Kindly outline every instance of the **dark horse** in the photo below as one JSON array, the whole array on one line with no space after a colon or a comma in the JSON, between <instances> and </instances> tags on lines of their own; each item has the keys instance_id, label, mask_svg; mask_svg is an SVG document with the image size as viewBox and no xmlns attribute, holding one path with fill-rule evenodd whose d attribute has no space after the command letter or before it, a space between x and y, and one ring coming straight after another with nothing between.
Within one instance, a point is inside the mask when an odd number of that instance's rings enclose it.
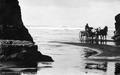
<instances>
[{"instance_id":1,"label":"dark horse","mask_svg":"<svg viewBox=\"0 0 120 75\"><path fill-rule=\"evenodd\" d=\"M101 41L102 40L106 40L107 36L108 28L106 25L103 29L99 29L98 28L97 33L98 38L100 36Z\"/></svg>"}]
</instances>

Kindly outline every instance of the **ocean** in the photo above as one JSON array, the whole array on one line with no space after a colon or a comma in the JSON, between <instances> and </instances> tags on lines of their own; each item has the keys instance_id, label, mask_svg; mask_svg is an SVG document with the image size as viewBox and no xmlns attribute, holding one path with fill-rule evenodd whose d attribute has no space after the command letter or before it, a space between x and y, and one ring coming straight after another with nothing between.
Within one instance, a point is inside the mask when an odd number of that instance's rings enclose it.
<instances>
[{"instance_id":1,"label":"ocean","mask_svg":"<svg viewBox=\"0 0 120 75\"><path fill-rule=\"evenodd\" d=\"M84 30L84 28L48 28L50 27L46 28L46 27L41 28L37 27L39 28L30 28L29 31L33 37L36 43L37 44L46 43L44 42L49 43L47 42L52 41L67 42L80 42L79 33L79 32ZM109 40L113 40L111 38L114 34L114 29L109 29L108 32L107 39Z\"/></svg>"}]
</instances>

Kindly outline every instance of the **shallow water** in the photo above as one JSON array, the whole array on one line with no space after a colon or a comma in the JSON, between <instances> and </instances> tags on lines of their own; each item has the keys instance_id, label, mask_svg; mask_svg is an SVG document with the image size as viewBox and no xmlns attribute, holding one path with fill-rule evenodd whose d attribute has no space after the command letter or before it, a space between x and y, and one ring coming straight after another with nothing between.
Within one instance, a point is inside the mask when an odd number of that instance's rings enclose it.
<instances>
[{"instance_id":1,"label":"shallow water","mask_svg":"<svg viewBox=\"0 0 120 75\"><path fill-rule=\"evenodd\" d=\"M38 65L35 67L29 68L23 67L25 68L18 68L5 67L5 66L0 68L1 72L0 71L1 75L118 75L119 73L120 64L119 61L106 61L102 60L102 61L89 60L89 57L85 55L96 50L90 48L79 46L65 44L54 42L52 41L65 42L79 42L79 36L78 38L79 30L80 29L76 30L43 30L31 29L31 32L34 38L34 39L38 45L39 46L39 50L44 54L51 56L53 58L54 62L43 62L35 63ZM115 43L107 43L112 45ZM110 34L109 36L111 36Z\"/></svg>"}]
</instances>

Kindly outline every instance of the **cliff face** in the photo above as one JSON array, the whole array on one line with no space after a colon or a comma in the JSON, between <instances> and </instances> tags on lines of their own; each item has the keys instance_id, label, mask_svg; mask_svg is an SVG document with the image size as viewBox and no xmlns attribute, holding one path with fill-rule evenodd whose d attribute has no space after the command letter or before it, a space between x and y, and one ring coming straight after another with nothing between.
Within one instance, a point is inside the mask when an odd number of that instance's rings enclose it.
<instances>
[{"instance_id":1,"label":"cliff face","mask_svg":"<svg viewBox=\"0 0 120 75\"><path fill-rule=\"evenodd\" d=\"M34 62L32 63L36 62L35 63L39 61L53 61L53 59L49 56L41 54L38 50L38 46L34 44L34 43L33 39L24 25L21 18L21 11L18 0L0 0L0 40L1 38L0 42L1 46L0 51L0 61L3 61L3 63L9 61L21 62L29 64L27 63L30 62ZM25 41L21 41L21 40L25 40ZM8 40L3 40L4 39L6 39ZM25 43L26 42L26 45ZM17 43L19 44L16 44Z\"/></svg>"},{"instance_id":2,"label":"cliff face","mask_svg":"<svg viewBox=\"0 0 120 75\"><path fill-rule=\"evenodd\" d=\"M33 42L33 39L24 25L21 18L21 11L18 0L0 0L0 39L4 39L17 40L24 40Z\"/></svg>"}]
</instances>

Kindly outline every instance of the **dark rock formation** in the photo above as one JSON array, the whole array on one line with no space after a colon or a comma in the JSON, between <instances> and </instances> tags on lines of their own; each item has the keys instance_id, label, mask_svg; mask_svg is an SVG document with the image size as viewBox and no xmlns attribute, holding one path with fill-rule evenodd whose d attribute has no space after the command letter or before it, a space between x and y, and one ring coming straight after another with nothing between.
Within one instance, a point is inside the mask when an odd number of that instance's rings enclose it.
<instances>
[{"instance_id":1,"label":"dark rock formation","mask_svg":"<svg viewBox=\"0 0 120 75\"><path fill-rule=\"evenodd\" d=\"M0 37L1 39L5 39L20 40L25 40L33 42L33 39L26 28L23 24L21 17L21 12L20 7L18 1L19 0L0 0Z\"/></svg>"},{"instance_id":2,"label":"dark rock formation","mask_svg":"<svg viewBox=\"0 0 120 75\"><path fill-rule=\"evenodd\" d=\"M3 40L1 41L0 42L2 45L0 52L0 57L1 61L5 62L6 61L12 61L23 62L23 60L25 64L25 62L29 62L33 63L31 62L35 63L33 62L46 61L53 61L51 57L41 54L38 50L38 46L37 45L33 45L32 43L26 41L26 44L22 44L20 44L24 42L25 43L25 41L15 41L18 43L14 44L15 40L11 40L5 41L7 40ZM3 41L7 43L2 43Z\"/></svg>"},{"instance_id":3,"label":"dark rock formation","mask_svg":"<svg viewBox=\"0 0 120 75\"><path fill-rule=\"evenodd\" d=\"M120 14L119 14L115 16L115 20L116 22L115 23L116 35L120 35Z\"/></svg>"},{"instance_id":4,"label":"dark rock formation","mask_svg":"<svg viewBox=\"0 0 120 75\"><path fill-rule=\"evenodd\" d=\"M113 35L112 40L113 38L116 43L116 45L119 45L120 44L119 40L120 42L120 14L117 14L115 17L115 28L114 37Z\"/></svg>"},{"instance_id":5,"label":"dark rock formation","mask_svg":"<svg viewBox=\"0 0 120 75\"><path fill-rule=\"evenodd\" d=\"M3 39L1 40L0 41L1 46L0 49L0 61L3 62L13 61L18 62L23 62L28 64L28 62L34 63L40 61L53 61L51 57L44 55L41 54L38 50L37 45L34 45L34 43L33 39L29 33L27 29L23 24L21 17L21 11L18 0L0 0L0 39ZM17 41L18 44L16 44L16 39ZM25 43L26 41L26 45Z\"/></svg>"}]
</instances>

